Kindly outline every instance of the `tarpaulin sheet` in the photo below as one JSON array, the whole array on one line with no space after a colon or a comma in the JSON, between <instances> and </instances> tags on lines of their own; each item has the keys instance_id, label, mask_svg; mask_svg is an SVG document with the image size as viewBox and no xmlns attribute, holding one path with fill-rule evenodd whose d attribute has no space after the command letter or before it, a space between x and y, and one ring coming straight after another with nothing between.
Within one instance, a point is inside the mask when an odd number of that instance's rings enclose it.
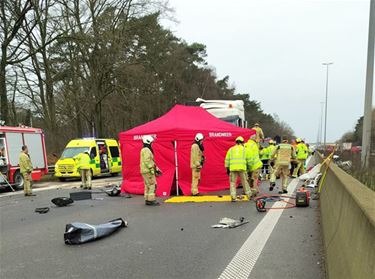
<instances>
[{"instance_id":1,"label":"tarpaulin sheet","mask_svg":"<svg viewBox=\"0 0 375 279\"><path fill-rule=\"evenodd\" d=\"M201 181L199 187L200 192L206 192L223 190L229 188L229 180L225 169L224 162L226 153L229 148L234 145L235 137L242 136L247 140L255 131L251 129L243 129L221 120L213 116L202 108L177 105L164 115L157 119L119 134L122 160L122 169L123 179L121 191L136 194L143 194L144 190L143 180L140 173L139 159L143 135L152 135L156 137L153 147L155 160L157 165L164 174L157 178L157 187L156 194L159 196L168 196L172 193L176 193L175 178L175 174L176 164L178 164L179 185L184 195L191 195L191 183L190 150L196 133L201 133L205 136L204 145L205 148L204 155L206 159L201 174ZM175 159L175 144L177 147L177 163Z\"/></svg>"}]
</instances>

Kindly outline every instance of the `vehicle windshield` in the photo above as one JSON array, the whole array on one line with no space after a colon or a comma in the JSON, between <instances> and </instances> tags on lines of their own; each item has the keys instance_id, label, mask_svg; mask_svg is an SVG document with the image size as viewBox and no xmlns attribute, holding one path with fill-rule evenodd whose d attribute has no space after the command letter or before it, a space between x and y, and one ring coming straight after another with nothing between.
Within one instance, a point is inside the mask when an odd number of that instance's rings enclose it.
<instances>
[{"instance_id":1,"label":"vehicle windshield","mask_svg":"<svg viewBox=\"0 0 375 279\"><path fill-rule=\"evenodd\" d=\"M70 148L65 148L61 156L61 159L70 158L72 158L80 153L87 151L89 151L89 147L68 147Z\"/></svg>"}]
</instances>

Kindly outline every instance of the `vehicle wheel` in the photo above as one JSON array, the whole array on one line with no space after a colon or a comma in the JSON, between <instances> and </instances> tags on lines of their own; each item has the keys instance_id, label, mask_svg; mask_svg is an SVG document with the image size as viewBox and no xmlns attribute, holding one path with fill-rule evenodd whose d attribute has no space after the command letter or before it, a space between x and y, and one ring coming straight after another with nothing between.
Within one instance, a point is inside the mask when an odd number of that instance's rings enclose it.
<instances>
[{"instance_id":1,"label":"vehicle wheel","mask_svg":"<svg viewBox=\"0 0 375 279\"><path fill-rule=\"evenodd\" d=\"M111 176L114 177L118 176L119 173L111 173Z\"/></svg>"},{"instance_id":2,"label":"vehicle wheel","mask_svg":"<svg viewBox=\"0 0 375 279\"><path fill-rule=\"evenodd\" d=\"M13 180L14 180L15 188L18 190L22 190L24 187L24 179L22 175L18 170L14 175Z\"/></svg>"},{"instance_id":3,"label":"vehicle wheel","mask_svg":"<svg viewBox=\"0 0 375 279\"><path fill-rule=\"evenodd\" d=\"M60 180L58 181L65 182L66 180L66 178L62 177L57 178Z\"/></svg>"}]
</instances>

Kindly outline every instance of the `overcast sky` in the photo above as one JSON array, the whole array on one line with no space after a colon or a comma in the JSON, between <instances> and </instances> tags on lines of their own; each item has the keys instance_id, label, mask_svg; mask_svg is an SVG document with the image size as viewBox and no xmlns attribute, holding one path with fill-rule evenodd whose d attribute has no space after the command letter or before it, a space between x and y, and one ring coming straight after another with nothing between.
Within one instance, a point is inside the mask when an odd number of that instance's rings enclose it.
<instances>
[{"instance_id":1,"label":"overcast sky","mask_svg":"<svg viewBox=\"0 0 375 279\"><path fill-rule=\"evenodd\" d=\"M363 113L369 10L369 1L361 0L346 1L318 0L196 0L170 0L170 6L175 9L175 17L179 23L164 22L175 34L190 43L195 42L203 43L207 46L208 63L214 67L219 78L229 75L230 81L237 89L238 93L249 93L251 99L260 101L265 112L277 115L294 129L296 135L312 141L316 141L318 131L321 105L325 95L325 68L321 62L335 62L330 68L329 83L328 124L327 141L337 140L345 132L353 128L357 120Z\"/></svg>"}]
</instances>

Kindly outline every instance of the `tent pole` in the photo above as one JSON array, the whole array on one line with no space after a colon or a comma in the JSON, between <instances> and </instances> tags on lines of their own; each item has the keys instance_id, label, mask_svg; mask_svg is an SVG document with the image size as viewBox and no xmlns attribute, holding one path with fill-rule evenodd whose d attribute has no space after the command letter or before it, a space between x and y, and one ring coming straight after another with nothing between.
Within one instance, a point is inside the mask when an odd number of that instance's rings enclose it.
<instances>
[{"instance_id":1,"label":"tent pole","mask_svg":"<svg viewBox=\"0 0 375 279\"><path fill-rule=\"evenodd\" d=\"M178 181L179 182L178 168L178 164L177 147L177 141L174 141L174 145L175 161L175 165L176 181L176 193L178 197L179 195L179 185Z\"/></svg>"}]
</instances>

